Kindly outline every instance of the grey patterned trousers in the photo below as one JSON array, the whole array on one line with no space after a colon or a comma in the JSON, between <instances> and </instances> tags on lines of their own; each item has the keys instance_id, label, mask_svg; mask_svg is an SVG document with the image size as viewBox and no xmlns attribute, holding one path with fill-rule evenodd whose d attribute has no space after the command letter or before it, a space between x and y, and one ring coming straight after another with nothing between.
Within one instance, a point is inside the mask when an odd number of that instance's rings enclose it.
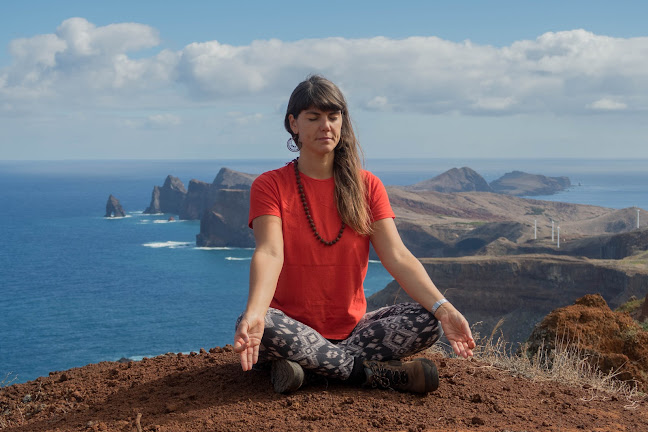
<instances>
[{"instance_id":1,"label":"grey patterned trousers","mask_svg":"<svg viewBox=\"0 0 648 432\"><path fill-rule=\"evenodd\" d=\"M259 352L259 365L277 359L287 359L297 362L305 369L320 375L345 380L350 377L356 358L360 360L386 360L397 359L414 354L432 346L442 335L442 328L432 314L417 303L401 303L376 310L365 314L347 338L340 341L330 341L308 326L287 316L279 309L269 308L265 318L265 328Z\"/></svg>"}]
</instances>

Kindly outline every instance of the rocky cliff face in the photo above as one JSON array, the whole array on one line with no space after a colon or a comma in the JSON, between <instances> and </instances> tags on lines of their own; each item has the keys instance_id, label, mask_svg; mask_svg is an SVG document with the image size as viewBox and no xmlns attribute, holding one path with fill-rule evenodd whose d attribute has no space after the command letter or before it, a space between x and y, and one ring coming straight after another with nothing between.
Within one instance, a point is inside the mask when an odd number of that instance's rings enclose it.
<instances>
[{"instance_id":1,"label":"rocky cliff face","mask_svg":"<svg viewBox=\"0 0 648 432\"><path fill-rule=\"evenodd\" d=\"M254 247L255 243L252 230L247 226L249 208L250 190L243 190L220 189L216 194L216 202L201 220L200 231L196 238L196 245L202 247Z\"/></svg>"},{"instance_id":2,"label":"rocky cliff face","mask_svg":"<svg viewBox=\"0 0 648 432\"><path fill-rule=\"evenodd\" d=\"M491 188L481 175L466 166L461 168L453 168L431 179L423 181L407 187L407 189L415 191L434 191L446 193L479 191L484 192L492 192Z\"/></svg>"},{"instance_id":3,"label":"rocky cliff face","mask_svg":"<svg viewBox=\"0 0 648 432\"><path fill-rule=\"evenodd\" d=\"M492 190L498 193L520 196L549 195L565 189L572 185L568 177L549 177L541 175L530 174L519 171L513 171L490 183Z\"/></svg>"},{"instance_id":4,"label":"rocky cliff face","mask_svg":"<svg viewBox=\"0 0 648 432\"><path fill-rule=\"evenodd\" d=\"M250 189L253 182L257 175L238 172L224 167L219 171L212 184L217 189Z\"/></svg>"},{"instance_id":5,"label":"rocky cliff face","mask_svg":"<svg viewBox=\"0 0 648 432\"><path fill-rule=\"evenodd\" d=\"M215 198L212 189L212 185L208 183L192 179L189 183L187 195L186 195L182 205L179 214L180 219L191 220L201 219L207 210L212 206L215 201Z\"/></svg>"},{"instance_id":6,"label":"rocky cliff face","mask_svg":"<svg viewBox=\"0 0 648 432\"><path fill-rule=\"evenodd\" d=\"M249 190L253 181L257 177L256 175L239 172L226 168L221 169L211 184L192 179L189 184L189 189L182 207L180 214L180 218L189 220L202 219L206 214L217 202L219 198L219 191L223 189L242 190Z\"/></svg>"},{"instance_id":7,"label":"rocky cliff face","mask_svg":"<svg viewBox=\"0 0 648 432\"><path fill-rule=\"evenodd\" d=\"M648 227L618 234L607 234L576 238L566 243L562 243L559 249L553 245L539 244L529 241L522 244L509 243L501 251L494 251L492 245L485 246L484 251L494 255L507 255L541 253L559 255L567 255L585 257L592 259L607 260L620 260L641 252L648 250Z\"/></svg>"},{"instance_id":8,"label":"rocky cliff face","mask_svg":"<svg viewBox=\"0 0 648 432\"><path fill-rule=\"evenodd\" d=\"M533 356L540 350L544 351L547 358L551 359L558 343L575 343L590 363L604 373L615 372L617 379L636 382L640 390L645 391L648 387L648 332L644 331L627 313L613 312L600 294L585 296L576 300L574 304L552 311L535 327L528 341L527 355Z\"/></svg>"},{"instance_id":9,"label":"rocky cliff face","mask_svg":"<svg viewBox=\"0 0 648 432\"><path fill-rule=\"evenodd\" d=\"M421 259L424 267L441 292L461 311L471 323L483 322L478 329L482 335L488 335L500 319L505 319L501 329L506 339L512 342L522 342L529 336L534 325L555 308L569 305L582 296L595 292L600 293L611 306L616 307L634 295L639 299L648 293L648 270L626 270L610 264L572 257L537 255L523 256L493 257L468 257L448 259ZM412 301L394 280L384 289L367 299L369 310L398 302Z\"/></svg>"},{"instance_id":10,"label":"rocky cliff face","mask_svg":"<svg viewBox=\"0 0 648 432\"><path fill-rule=\"evenodd\" d=\"M165 180L163 187L155 186L152 195L151 203L144 212L145 214L168 213L179 214L181 211L185 196L187 192L183 183L179 178L169 175Z\"/></svg>"},{"instance_id":11,"label":"rocky cliff face","mask_svg":"<svg viewBox=\"0 0 648 432\"><path fill-rule=\"evenodd\" d=\"M126 214L120 203L118 199L111 194L107 200L105 217L125 217Z\"/></svg>"}]
</instances>

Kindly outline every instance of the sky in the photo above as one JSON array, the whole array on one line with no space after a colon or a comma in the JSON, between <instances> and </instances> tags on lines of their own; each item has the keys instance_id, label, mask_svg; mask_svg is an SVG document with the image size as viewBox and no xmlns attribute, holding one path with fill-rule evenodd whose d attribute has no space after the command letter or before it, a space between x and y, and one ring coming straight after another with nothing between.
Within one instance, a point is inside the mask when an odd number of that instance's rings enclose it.
<instances>
[{"instance_id":1,"label":"sky","mask_svg":"<svg viewBox=\"0 0 648 432\"><path fill-rule=\"evenodd\" d=\"M286 105L293 88L310 74L321 74L336 83L346 95L354 126L367 158L648 158L648 2L640 1L422 1L226 1L33 1L2 2L0 21L0 160L293 158L286 148L288 133L282 128Z\"/></svg>"}]
</instances>

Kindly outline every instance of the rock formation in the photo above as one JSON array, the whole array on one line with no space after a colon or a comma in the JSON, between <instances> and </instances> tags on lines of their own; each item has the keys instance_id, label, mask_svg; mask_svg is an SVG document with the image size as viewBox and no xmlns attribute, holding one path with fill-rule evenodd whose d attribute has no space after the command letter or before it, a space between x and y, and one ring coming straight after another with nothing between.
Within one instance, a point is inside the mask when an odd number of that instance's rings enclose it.
<instances>
[{"instance_id":1,"label":"rock formation","mask_svg":"<svg viewBox=\"0 0 648 432\"><path fill-rule=\"evenodd\" d=\"M642 269L627 270L610 262L599 262L575 257L540 255L521 255L503 257L488 257L482 256L454 258L420 259L426 270L438 288L466 317L471 323L483 322L478 329L482 335L488 335L500 319L505 319L501 329L506 339L512 342L522 342L528 337L534 325L555 308L569 305L582 296L597 291L615 308L634 295L639 299L648 293L648 270ZM395 281L368 299L368 308L372 310L382 306L411 300Z\"/></svg>"},{"instance_id":2,"label":"rock formation","mask_svg":"<svg viewBox=\"0 0 648 432\"><path fill-rule=\"evenodd\" d=\"M466 167L459 168L453 168L431 179L423 181L407 187L408 190L419 191L434 191L446 193L479 191L482 192L492 192L491 188L481 175L470 168Z\"/></svg>"},{"instance_id":3,"label":"rock formation","mask_svg":"<svg viewBox=\"0 0 648 432\"><path fill-rule=\"evenodd\" d=\"M169 213L179 214L181 210L184 199L187 192L181 180L171 175L168 175L162 187L156 186L154 188L150 205L144 212L146 214Z\"/></svg>"},{"instance_id":4,"label":"rock formation","mask_svg":"<svg viewBox=\"0 0 648 432\"><path fill-rule=\"evenodd\" d=\"M549 195L565 189L572 185L568 177L547 177L543 175L530 174L519 171L513 171L490 183L492 190L498 193L508 194L518 196Z\"/></svg>"},{"instance_id":5,"label":"rock formation","mask_svg":"<svg viewBox=\"0 0 648 432\"><path fill-rule=\"evenodd\" d=\"M255 243L252 230L247 226L249 208L250 190L221 189L217 191L215 204L211 208L201 219L200 232L196 237L196 244L200 247L254 247Z\"/></svg>"},{"instance_id":6,"label":"rock formation","mask_svg":"<svg viewBox=\"0 0 648 432\"><path fill-rule=\"evenodd\" d=\"M189 189L180 212L180 218L190 220L201 219L207 211L211 209L217 201L219 195L218 191L222 189L245 190L249 190L253 181L257 177L256 175L239 172L223 167L219 172L211 184L192 179L189 184Z\"/></svg>"},{"instance_id":7,"label":"rock formation","mask_svg":"<svg viewBox=\"0 0 648 432\"><path fill-rule=\"evenodd\" d=\"M126 214L120 203L118 199L111 194L110 193L106 206L106 210L105 217L125 217Z\"/></svg>"},{"instance_id":8,"label":"rock formation","mask_svg":"<svg viewBox=\"0 0 648 432\"><path fill-rule=\"evenodd\" d=\"M614 372L617 379L637 381L639 389L645 391L648 387L648 333L626 313L613 312L600 294L585 296L576 300L574 304L554 310L545 317L534 329L528 340L527 355L534 356L541 348L551 360L557 344L570 342L575 345L593 366L605 373Z\"/></svg>"},{"instance_id":9,"label":"rock formation","mask_svg":"<svg viewBox=\"0 0 648 432\"><path fill-rule=\"evenodd\" d=\"M258 175L244 173L232 170L224 167L219 171L212 184L217 189L250 189L253 181Z\"/></svg>"},{"instance_id":10,"label":"rock formation","mask_svg":"<svg viewBox=\"0 0 648 432\"><path fill-rule=\"evenodd\" d=\"M187 220L192 220L201 219L205 213L205 211L213 205L215 199L212 195L212 189L211 184L193 179L189 183L187 195L186 195L179 214L180 219Z\"/></svg>"}]
</instances>

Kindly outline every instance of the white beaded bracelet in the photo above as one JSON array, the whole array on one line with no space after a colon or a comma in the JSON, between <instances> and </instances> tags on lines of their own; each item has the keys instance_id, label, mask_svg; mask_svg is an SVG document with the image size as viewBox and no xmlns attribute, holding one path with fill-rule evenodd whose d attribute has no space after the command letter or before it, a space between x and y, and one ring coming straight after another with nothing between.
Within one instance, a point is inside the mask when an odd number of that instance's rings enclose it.
<instances>
[{"instance_id":1,"label":"white beaded bracelet","mask_svg":"<svg viewBox=\"0 0 648 432\"><path fill-rule=\"evenodd\" d=\"M434 315L441 305L448 302L448 300L444 298L443 298L438 301L432 306L432 311L431 311L433 314Z\"/></svg>"}]
</instances>

